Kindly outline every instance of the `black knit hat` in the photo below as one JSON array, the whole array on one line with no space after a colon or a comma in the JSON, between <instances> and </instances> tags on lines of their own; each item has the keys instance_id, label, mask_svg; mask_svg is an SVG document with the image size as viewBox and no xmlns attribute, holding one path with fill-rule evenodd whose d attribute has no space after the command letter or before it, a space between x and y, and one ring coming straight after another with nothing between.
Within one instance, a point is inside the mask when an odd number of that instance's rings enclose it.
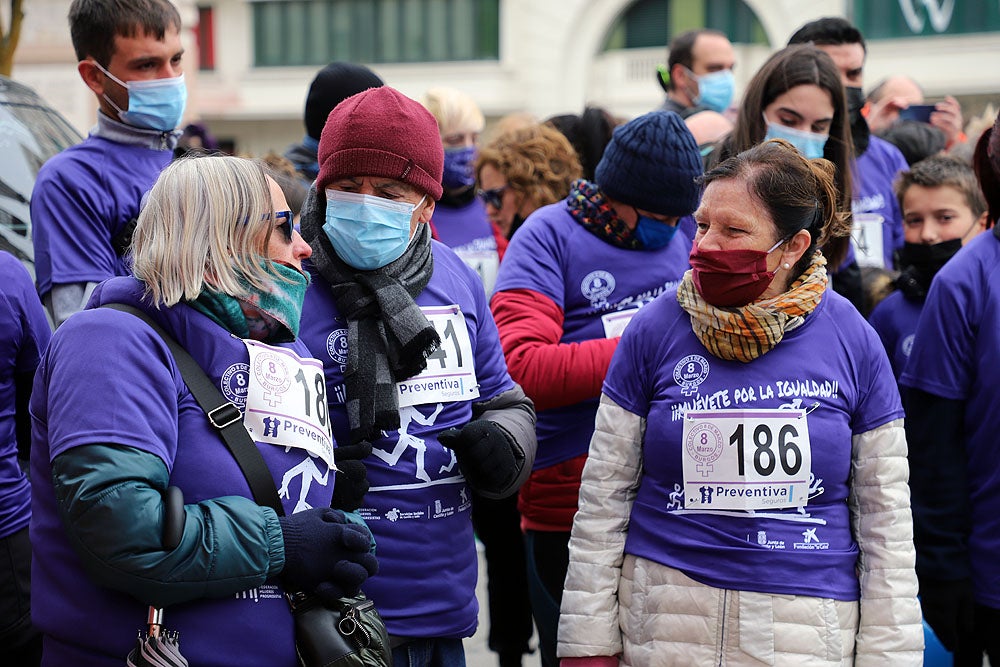
<instances>
[{"instance_id":1,"label":"black knit hat","mask_svg":"<svg viewBox=\"0 0 1000 667\"><path fill-rule=\"evenodd\" d=\"M694 180L703 172L701 157L695 140L679 115L671 111L653 111L616 128L595 171L595 179L602 192L613 199L651 213L670 216L683 216L691 214L699 204L701 187Z\"/></svg>"},{"instance_id":2,"label":"black knit hat","mask_svg":"<svg viewBox=\"0 0 1000 667\"><path fill-rule=\"evenodd\" d=\"M319 71L310 85L306 100L304 117L307 134L318 141L321 137L328 115L339 103L345 99L370 88L384 86L383 80L370 69L362 65L344 62L332 62Z\"/></svg>"}]
</instances>

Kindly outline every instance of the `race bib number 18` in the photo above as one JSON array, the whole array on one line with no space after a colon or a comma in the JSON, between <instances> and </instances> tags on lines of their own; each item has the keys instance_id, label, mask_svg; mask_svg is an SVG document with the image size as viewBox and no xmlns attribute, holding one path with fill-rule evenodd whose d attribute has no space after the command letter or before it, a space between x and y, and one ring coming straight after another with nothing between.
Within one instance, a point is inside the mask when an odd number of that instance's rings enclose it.
<instances>
[{"instance_id":1,"label":"race bib number 18","mask_svg":"<svg viewBox=\"0 0 1000 667\"><path fill-rule=\"evenodd\" d=\"M399 407L436 403L445 403L471 400L480 397L471 342L465 319L458 305L436 307L422 307L421 310L435 328L441 340L441 346L428 357L426 369L418 375L397 384L397 397Z\"/></svg>"},{"instance_id":2,"label":"race bib number 18","mask_svg":"<svg viewBox=\"0 0 1000 667\"><path fill-rule=\"evenodd\" d=\"M805 410L774 409L770 410L747 409L715 411L688 411L684 417L683 438L683 469L685 492L685 509L761 510L803 506L807 504L811 466L811 450Z\"/></svg>"},{"instance_id":3,"label":"race bib number 18","mask_svg":"<svg viewBox=\"0 0 1000 667\"><path fill-rule=\"evenodd\" d=\"M303 449L325 461L331 470L335 468L324 373L321 361L310 358L302 358L290 350L250 340L244 340L248 349L250 370L244 424L255 441L281 446Z\"/></svg>"}]
</instances>

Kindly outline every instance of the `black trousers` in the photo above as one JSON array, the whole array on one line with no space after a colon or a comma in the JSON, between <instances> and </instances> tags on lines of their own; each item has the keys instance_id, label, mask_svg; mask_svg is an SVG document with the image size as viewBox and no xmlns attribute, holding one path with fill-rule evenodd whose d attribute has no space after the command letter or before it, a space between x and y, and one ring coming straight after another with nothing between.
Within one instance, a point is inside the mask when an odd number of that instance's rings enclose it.
<instances>
[{"instance_id":1,"label":"black trousers","mask_svg":"<svg viewBox=\"0 0 1000 667\"><path fill-rule=\"evenodd\" d=\"M27 527L0 540L0 664L10 667L36 667L41 662L41 635L32 626L30 616L30 579L31 549Z\"/></svg>"},{"instance_id":2,"label":"black trousers","mask_svg":"<svg viewBox=\"0 0 1000 667\"><path fill-rule=\"evenodd\" d=\"M984 652L989 659L990 664L1000 666L1000 610L976 604L974 625L971 631L959 637L959 643L954 653L954 666L959 667L982 667Z\"/></svg>"},{"instance_id":3,"label":"black trousers","mask_svg":"<svg viewBox=\"0 0 1000 667\"><path fill-rule=\"evenodd\" d=\"M516 658L530 651L529 641L533 633L531 605L529 600L523 535L520 526L520 515L517 508L517 495L501 500L491 500L473 493L472 518L474 529L485 548L489 620L488 647L503 657Z\"/></svg>"}]
</instances>

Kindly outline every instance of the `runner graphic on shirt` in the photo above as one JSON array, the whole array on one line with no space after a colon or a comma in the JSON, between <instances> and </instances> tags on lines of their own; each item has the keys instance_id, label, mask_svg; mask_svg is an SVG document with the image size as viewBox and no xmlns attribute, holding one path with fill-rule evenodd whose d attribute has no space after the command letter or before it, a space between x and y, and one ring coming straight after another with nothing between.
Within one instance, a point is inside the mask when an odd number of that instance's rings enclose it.
<instances>
[{"instance_id":1,"label":"runner graphic on shirt","mask_svg":"<svg viewBox=\"0 0 1000 667\"><path fill-rule=\"evenodd\" d=\"M324 464L322 474L313 460L316 456L307 452L308 456L300 463L292 467L283 475L282 482L279 492L279 497L283 499L290 499L290 493L289 484L297 477L301 477L299 496L295 507L292 512L293 514L313 507L306 500L311 484L315 481L323 486L327 485L329 477L329 467ZM286 447L286 452L291 451L292 447Z\"/></svg>"},{"instance_id":2,"label":"runner graphic on shirt","mask_svg":"<svg viewBox=\"0 0 1000 667\"><path fill-rule=\"evenodd\" d=\"M395 466L408 447L413 447L416 451L416 471L415 476L422 481L428 482L432 481L425 469L425 461L426 445L424 440L408 433L408 428L412 422L425 426L433 426L444 405L439 402L432 414L428 416L423 415L416 406L408 406L400 408L399 412L400 424L398 431L399 437L391 453L379 448L373 448L373 454L391 466Z\"/></svg>"}]
</instances>

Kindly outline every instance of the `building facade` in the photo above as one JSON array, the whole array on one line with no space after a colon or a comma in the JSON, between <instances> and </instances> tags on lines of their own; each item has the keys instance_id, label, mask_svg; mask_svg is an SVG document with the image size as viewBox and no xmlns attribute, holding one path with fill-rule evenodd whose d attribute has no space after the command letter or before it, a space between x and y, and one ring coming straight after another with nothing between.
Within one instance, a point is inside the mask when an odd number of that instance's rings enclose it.
<instances>
[{"instance_id":1,"label":"building facade","mask_svg":"<svg viewBox=\"0 0 1000 667\"><path fill-rule=\"evenodd\" d=\"M429 86L450 85L472 94L491 120L521 110L542 118L559 113L580 112L586 104L601 106L621 117L632 117L657 107L664 96L655 78L656 65L666 62L666 44L675 33L702 25L724 30L736 45L738 94L762 62L805 22L823 16L844 15L857 24L867 38L866 90L890 74L908 74L922 84L930 100L948 94L959 96L968 112L1000 96L1000 2L993 0L552 0L176 0L184 21L185 64L189 89L187 120L199 120L239 152L257 154L282 149L303 136L302 113L306 90L316 71L330 60L351 60L368 64L389 84L418 99ZM26 20L15 62L14 78L31 85L84 133L94 121L95 101L77 75L66 19L69 0L32 0L25 8Z\"/></svg>"}]
</instances>

